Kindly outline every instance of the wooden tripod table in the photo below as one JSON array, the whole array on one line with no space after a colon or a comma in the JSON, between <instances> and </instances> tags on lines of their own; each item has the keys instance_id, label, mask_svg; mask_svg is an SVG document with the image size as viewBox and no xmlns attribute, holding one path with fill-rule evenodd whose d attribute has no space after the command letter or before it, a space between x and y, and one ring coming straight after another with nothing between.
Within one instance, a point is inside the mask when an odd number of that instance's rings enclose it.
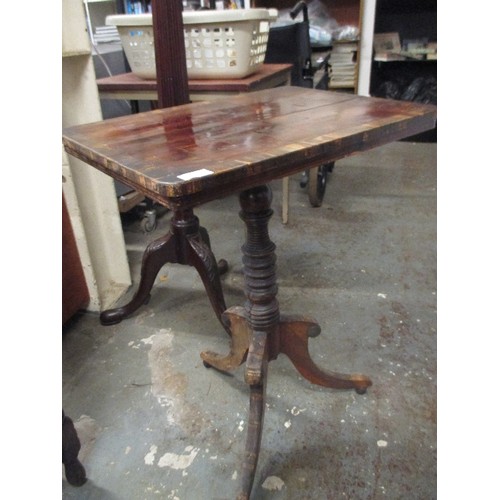
<instances>
[{"instance_id":1,"label":"wooden tripod table","mask_svg":"<svg viewBox=\"0 0 500 500\"><path fill-rule=\"evenodd\" d=\"M250 411L241 487L237 498L249 498L259 455L265 403L265 392L268 362L285 353L304 378L315 384L337 389L353 389L363 394L372 382L364 375L327 372L316 365L309 354L308 340L321 332L316 320L305 316L287 316L280 313L277 296L275 247L268 234L268 223L273 212L271 208L272 194L267 182L431 129L435 126L436 110L435 106L293 87L282 87L228 98L223 101L188 104L69 128L64 131L63 142L67 152L173 210L171 231L167 236L151 244L144 261L140 289L149 287L143 281L145 271L149 281L157 267L166 260L194 265L200 274L217 316L231 337L229 355L202 352L203 364L225 371L233 370L245 362L245 381L250 387ZM246 226L246 240L242 248L246 301L243 306L226 309L216 262L211 251L206 231L201 230L192 210L198 205L234 193L240 192L241 217Z\"/></svg>"}]
</instances>

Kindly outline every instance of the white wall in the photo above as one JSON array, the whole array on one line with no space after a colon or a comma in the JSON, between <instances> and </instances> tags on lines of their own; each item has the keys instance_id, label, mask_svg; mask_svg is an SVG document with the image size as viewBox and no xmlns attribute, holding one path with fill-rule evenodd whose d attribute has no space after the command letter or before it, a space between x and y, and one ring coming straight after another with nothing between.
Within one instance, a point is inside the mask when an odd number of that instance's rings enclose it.
<instances>
[{"instance_id":1,"label":"white wall","mask_svg":"<svg viewBox=\"0 0 500 500\"><path fill-rule=\"evenodd\" d=\"M376 0L361 0L361 7L360 34L360 48L359 57L357 95L370 96L370 80L373 44L374 27L375 21Z\"/></svg>"},{"instance_id":2,"label":"white wall","mask_svg":"<svg viewBox=\"0 0 500 500\"><path fill-rule=\"evenodd\" d=\"M68 155L63 152L63 189L68 207L90 296L89 310L100 311L110 308L125 293L131 284L130 272L113 180L90 166ZM63 24L62 91L62 126L65 127L102 120L101 112L92 57L85 19L83 0L63 0L62 18Z\"/></svg>"}]
</instances>

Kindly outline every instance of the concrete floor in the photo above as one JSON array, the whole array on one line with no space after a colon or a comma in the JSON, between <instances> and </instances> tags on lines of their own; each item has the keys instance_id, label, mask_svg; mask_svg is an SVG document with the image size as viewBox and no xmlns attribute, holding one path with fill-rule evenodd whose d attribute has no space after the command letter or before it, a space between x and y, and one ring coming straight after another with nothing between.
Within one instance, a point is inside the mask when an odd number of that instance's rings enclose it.
<instances>
[{"instance_id":1,"label":"concrete floor","mask_svg":"<svg viewBox=\"0 0 500 500\"><path fill-rule=\"evenodd\" d=\"M273 183L275 215L270 224L270 236L277 245L279 297L281 312L312 315L322 326L322 334L310 342L311 355L320 366L334 371L365 373L374 381L365 395L316 387L300 377L284 355L270 363L264 431L252 499L434 499L436 490L436 144L399 142L337 162L328 184L322 208L312 208L297 175L290 180L290 220L287 226L281 224L281 182ZM198 354L205 349L225 353L229 342L213 313L195 269L167 264L160 272L149 303L119 325L103 327L96 314L80 314L66 327L63 336L63 409L74 421L83 445L80 455L89 479L80 489L68 485L63 474L62 489L64 499L218 499L234 499L238 488L247 425L248 393L241 367L230 377L204 367ZM210 234L215 256L229 260L230 270L222 279L227 306L243 304L241 248L245 235L236 195L201 207L195 212ZM133 277L137 280L142 253L147 243L168 231L169 213L164 215L154 233L142 234L136 221L124 226ZM121 303L132 297L133 288Z\"/></svg>"}]
</instances>

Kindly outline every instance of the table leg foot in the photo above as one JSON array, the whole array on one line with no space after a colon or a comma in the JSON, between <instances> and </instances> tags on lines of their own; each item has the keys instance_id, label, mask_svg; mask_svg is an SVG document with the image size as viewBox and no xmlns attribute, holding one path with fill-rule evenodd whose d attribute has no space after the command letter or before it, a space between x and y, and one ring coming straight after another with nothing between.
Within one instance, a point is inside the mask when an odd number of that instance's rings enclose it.
<instances>
[{"instance_id":1,"label":"table leg foot","mask_svg":"<svg viewBox=\"0 0 500 500\"><path fill-rule=\"evenodd\" d=\"M366 376L361 374L345 374L326 371L318 367L311 358L308 347L309 338L318 336L321 330L319 324L314 320L308 317L292 316L281 316L279 333L280 337L279 348L281 353L286 354L299 372L304 378L312 383L323 386L336 389L353 389L360 394L365 393L367 388L372 385L372 381Z\"/></svg>"},{"instance_id":2,"label":"table leg foot","mask_svg":"<svg viewBox=\"0 0 500 500\"><path fill-rule=\"evenodd\" d=\"M239 366L246 360L245 380L250 385L250 406L245 451L242 470L241 488L237 496L238 500L248 499L251 493L257 465L261 442L265 404L265 391L267 379L268 354L267 333L262 331L252 331L247 320L246 312L243 307L233 307L223 313L223 318L229 325L232 333L230 353L226 356L211 352L202 352L201 356L206 366L213 367L221 371L226 372L233 370Z\"/></svg>"},{"instance_id":3,"label":"table leg foot","mask_svg":"<svg viewBox=\"0 0 500 500\"><path fill-rule=\"evenodd\" d=\"M245 379L250 387L250 401L246 443L242 471L241 488L237 498L240 499L248 499L251 493L260 452L263 424L264 420L268 362L268 334L263 331L253 331L246 363Z\"/></svg>"},{"instance_id":4,"label":"table leg foot","mask_svg":"<svg viewBox=\"0 0 500 500\"><path fill-rule=\"evenodd\" d=\"M246 360L249 347L251 332L246 319L244 307L233 307L225 311L222 316L223 322L227 324L231 332L231 344L229 354L225 356L209 351L202 352L200 355L206 367L213 367L220 371L227 372L232 371L238 367Z\"/></svg>"},{"instance_id":5,"label":"table leg foot","mask_svg":"<svg viewBox=\"0 0 500 500\"><path fill-rule=\"evenodd\" d=\"M237 497L238 500L249 499L254 481L261 443L265 405L265 379L263 384L250 386L250 405L247 434L244 458L242 470L242 475L240 491Z\"/></svg>"},{"instance_id":6,"label":"table leg foot","mask_svg":"<svg viewBox=\"0 0 500 500\"><path fill-rule=\"evenodd\" d=\"M174 234L170 233L165 236L154 241L148 245L143 256L141 271L141 277L139 286L132 300L127 304L118 308L110 309L102 312L100 316L101 325L111 325L119 323L133 313L149 299L151 290L157 275L163 265L167 262L175 262L175 239Z\"/></svg>"}]
</instances>

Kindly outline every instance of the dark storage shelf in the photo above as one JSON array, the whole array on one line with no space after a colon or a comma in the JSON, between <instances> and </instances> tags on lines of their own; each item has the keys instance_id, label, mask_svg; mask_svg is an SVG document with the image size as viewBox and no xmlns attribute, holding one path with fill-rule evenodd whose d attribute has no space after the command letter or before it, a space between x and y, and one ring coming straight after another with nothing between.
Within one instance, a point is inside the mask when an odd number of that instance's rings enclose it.
<instances>
[{"instance_id":1,"label":"dark storage shelf","mask_svg":"<svg viewBox=\"0 0 500 500\"><path fill-rule=\"evenodd\" d=\"M398 61L372 61L370 81L370 92L372 96L437 104L437 60L426 60L409 59ZM405 40L425 38L429 41L437 41L437 0L377 0L375 27L375 33L399 33L401 44ZM425 142L437 142L437 127L433 130L407 139L412 141Z\"/></svg>"}]
</instances>

